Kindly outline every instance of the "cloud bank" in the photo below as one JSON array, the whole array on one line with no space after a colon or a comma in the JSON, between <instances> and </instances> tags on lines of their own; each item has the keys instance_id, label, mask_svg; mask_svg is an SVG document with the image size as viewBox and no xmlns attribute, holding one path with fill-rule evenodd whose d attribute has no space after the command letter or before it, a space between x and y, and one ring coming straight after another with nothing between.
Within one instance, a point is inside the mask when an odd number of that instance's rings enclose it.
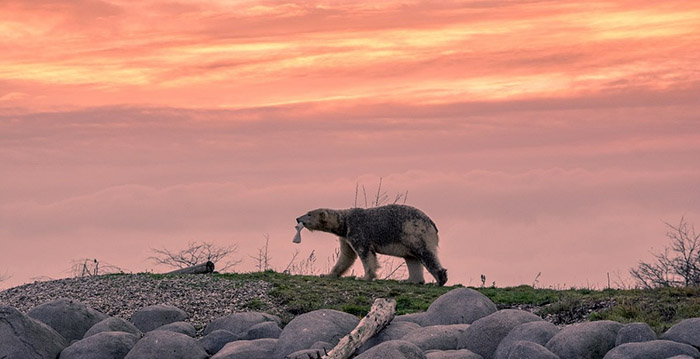
<instances>
[{"instance_id":1,"label":"cloud bank","mask_svg":"<svg viewBox=\"0 0 700 359\"><path fill-rule=\"evenodd\" d=\"M243 271L254 269L251 259L269 233L276 267L283 267L296 247L324 259L333 255L333 237L309 232L299 248L291 244L295 217L314 207L346 208L354 205L357 183L373 191L380 176L388 194L408 191L408 203L424 210L439 224L444 261L453 283L477 284L481 274L500 285L530 284L539 271L544 285L604 285L608 273L622 273L664 245L665 221L699 220L700 87L700 6L686 1L641 4L637 1L445 1L438 4L421 1L335 2L118 0L34 1L0 0L0 98L0 260L14 276L8 286L39 276L63 277L73 258L94 257L132 271L155 269L146 260L152 247L178 248L195 239L239 245Z\"/></svg>"}]
</instances>

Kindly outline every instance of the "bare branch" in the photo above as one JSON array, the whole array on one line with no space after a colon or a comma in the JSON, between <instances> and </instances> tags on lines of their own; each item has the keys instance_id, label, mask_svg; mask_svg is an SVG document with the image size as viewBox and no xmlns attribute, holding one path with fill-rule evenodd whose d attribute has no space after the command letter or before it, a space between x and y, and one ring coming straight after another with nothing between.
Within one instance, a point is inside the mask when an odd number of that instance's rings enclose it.
<instances>
[{"instance_id":1,"label":"bare branch","mask_svg":"<svg viewBox=\"0 0 700 359\"><path fill-rule=\"evenodd\" d=\"M288 267L289 268L284 271L289 274L300 275L313 275L318 271L315 265L317 258L315 254L315 250L312 250L308 257L297 263L294 263L294 257L295 259L299 251L296 251L293 257L292 261Z\"/></svg>"},{"instance_id":2,"label":"bare branch","mask_svg":"<svg viewBox=\"0 0 700 359\"><path fill-rule=\"evenodd\" d=\"M397 258L385 256L381 266L382 272L377 276L386 280L391 279L395 279L397 280L405 277L406 267L403 261L396 266L393 260Z\"/></svg>"},{"instance_id":3,"label":"bare branch","mask_svg":"<svg viewBox=\"0 0 700 359\"><path fill-rule=\"evenodd\" d=\"M115 273L119 273L124 271L120 268L110 264L100 262L96 259L80 258L82 259L76 259L71 261L72 265L70 270L73 277L81 277L94 276Z\"/></svg>"},{"instance_id":4,"label":"bare branch","mask_svg":"<svg viewBox=\"0 0 700 359\"><path fill-rule=\"evenodd\" d=\"M358 206L357 202L358 200L358 196L359 184L360 183L356 182L355 195L354 202L354 206L352 207L357 208Z\"/></svg>"},{"instance_id":5,"label":"bare branch","mask_svg":"<svg viewBox=\"0 0 700 359\"><path fill-rule=\"evenodd\" d=\"M271 258L269 254L269 236L267 233L263 235L266 240L264 246L258 249L258 252L257 256L250 256L257 262L256 266L258 271L262 272L270 269L270 264Z\"/></svg>"},{"instance_id":6,"label":"bare branch","mask_svg":"<svg viewBox=\"0 0 700 359\"><path fill-rule=\"evenodd\" d=\"M366 190L364 185L362 185L363 195L364 196L365 208L367 208L368 207L367 198Z\"/></svg>"},{"instance_id":7,"label":"bare branch","mask_svg":"<svg viewBox=\"0 0 700 359\"><path fill-rule=\"evenodd\" d=\"M640 262L637 268L630 269L630 273L640 287L647 288L678 286L691 286L700 285L700 235L695 232L694 226L689 226L683 216L678 225L666 224L669 229L666 235L671 242L670 246L665 247L663 252L652 253L655 261L651 263Z\"/></svg>"},{"instance_id":8,"label":"bare branch","mask_svg":"<svg viewBox=\"0 0 700 359\"><path fill-rule=\"evenodd\" d=\"M377 189L377 191L374 204L375 207L380 205L381 188L382 182L382 177L379 178L379 183Z\"/></svg>"},{"instance_id":9,"label":"bare branch","mask_svg":"<svg viewBox=\"0 0 700 359\"><path fill-rule=\"evenodd\" d=\"M189 242L187 248L179 251L171 251L165 248L161 249L151 249L156 255L147 258L155 263L181 269L193 266L210 261L216 264L237 251L237 244L223 247L217 246L210 242ZM217 265L220 271L225 271L241 263L240 258L227 261L224 265Z\"/></svg>"},{"instance_id":10,"label":"bare branch","mask_svg":"<svg viewBox=\"0 0 700 359\"><path fill-rule=\"evenodd\" d=\"M283 272L284 273L291 274L290 269L291 268L292 268L297 257L299 253L299 250L297 249L296 248L291 259L287 266Z\"/></svg>"}]
</instances>

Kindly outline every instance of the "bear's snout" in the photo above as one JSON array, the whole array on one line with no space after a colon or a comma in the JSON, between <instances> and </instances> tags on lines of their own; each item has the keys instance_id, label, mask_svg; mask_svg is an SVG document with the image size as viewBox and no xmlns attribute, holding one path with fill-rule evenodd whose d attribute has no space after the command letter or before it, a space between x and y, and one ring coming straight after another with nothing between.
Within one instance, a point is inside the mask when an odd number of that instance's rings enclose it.
<instances>
[{"instance_id":1,"label":"bear's snout","mask_svg":"<svg viewBox=\"0 0 700 359\"><path fill-rule=\"evenodd\" d=\"M296 222L304 224L305 221L308 221L310 215L306 214L297 218L296 217Z\"/></svg>"}]
</instances>

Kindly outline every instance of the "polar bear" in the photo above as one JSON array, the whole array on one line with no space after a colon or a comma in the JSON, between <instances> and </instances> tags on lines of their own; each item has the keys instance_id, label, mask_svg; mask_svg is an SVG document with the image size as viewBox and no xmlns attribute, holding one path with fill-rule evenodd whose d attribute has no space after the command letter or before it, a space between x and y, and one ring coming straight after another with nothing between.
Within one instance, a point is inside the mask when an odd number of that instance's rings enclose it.
<instances>
[{"instance_id":1,"label":"polar bear","mask_svg":"<svg viewBox=\"0 0 700 359\"><path fill-rule=\"evenodd\" d=\"M339 236L340 254L337 262L326 277L339 277L349 269L359 256L365 270L364 280L375 280L378 266L376 253L404 258L409 272L408 283L424 283L423 266L430 272L440 287L447 282L447 271L442 266L437 256L438 239L437 228L434 222L423 212L411 206L393 204L368 209L356 208L338 210L321 208L313 210L297 218L297 222L309 230L327 232Z\"/></svg>"}]
</instances>

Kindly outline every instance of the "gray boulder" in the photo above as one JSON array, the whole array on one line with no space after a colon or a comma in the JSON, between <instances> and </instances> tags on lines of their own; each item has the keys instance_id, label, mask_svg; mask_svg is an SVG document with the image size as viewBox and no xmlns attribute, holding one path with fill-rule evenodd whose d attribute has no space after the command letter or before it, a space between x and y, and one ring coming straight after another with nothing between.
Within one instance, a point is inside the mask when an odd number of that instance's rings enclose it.
<instances>
[{"instance_id":1,"label":"gray boulder","mask_svg":"<svg viewBox=\"0 0 700 359\"><path fill-rule=\"evenodd\" d=\"M69 346L61 352L59 359L123 359L135 345L140 337L130 333L114 331L116 332L100 332L78 341Z\"/></svg>"},{"instance_id":2,"label":"gray boulder","mask_svg":"<svg viewBox=\"0 0 700 359\"><path fill-rule=\"evenodd\" d=\"M284 359L303 359L320 358L332 350L334 346L326 342L320 341L313 344L310 349L300 350L295 352L287 355Z\"/></svg>"},{"instance_id":3,"label":"gray boulder","mask_svg":"<svg viewBox=\"0 0 700 359\"><path fill-rule=\"evenodd\" d=\"M513 345L519 341L523 341L532 342L543 346L560 330L554 324L544 321L534 321L519 325L511 330L505 338L500 342L494 355L494 359L507 359Z\"/></svg>"},{"instance_id":4,"label":"gray boulder","mask_svg":"<svg viewBox=\"0 0 700 359\"><path fill-rule=\"evenodd\" d=\"M179 322L175 322L163 325L155 329L156 330L168 331L173 332L179 333L187 335L191 337L195 337L196 333L196 329L189 323L180 321Z\"/></svg>"},{"instance_id":5,"label":"gray boulder","mask_svg":"<svg viewBox=\"0 0 700 359\"><path fill-rule=\"evenodd\" d=\"M219 329L211 332L207 335L198 340L209 354L215 354L228 343L238 340L239 336L226 330Z\"/></svg>"},{"instance_id":6,"label":"gray boulder","mask_svg":"<svg viewBox=\"0 0 700 359\"><path fill-rule=\"evenodd\" d=\"M512 329L524 323L539 321L543 321L540 317L525 311L513 309L504 309L496 312L473 322L471 326L465 330L460 341L460 348L467 349L482 356L485 359L492 359L500 343L509 333Z\"/></svg>"},{"instance_id":7,"label":"gray boulder","mask_svg":"<svg viewBox=\"0 0 700 359\"><path fill-rule=\"evenodd\" d=\"M422 312L418 313L415 313L399 315L394 318L391 322L410 322L422 326L426 325L427 317L426 312ZM438 324L433 324L436 325Z\"/></svg>"},{"instance_id":8,"label":"gray boulder","mask_svg":"<svg viewBox=\"0 0 700 359\"><path fill-rule=\"evenodd\" d=\"M415 330L402 337L401 340L407 341L413 343L424 351L436 349L439 350L454 350L458 349L461 337L470 325L468 324L455 324L451 325L440 325L424 327Z\"/></svg>"},{"instance_id":9,"label":"gray boulder","mask_svg":"<svg viewBox=\"0 0 700 359\"><path fill-rule=\"evenodd\" d=\"M266 338L265 339L249 340L241 340L233 342L227 344L210 359L263 359L276 358L272 354L278 339Z\"/></svg>"},{"instance_id":10,"label":"gray boulder","mask_svg":"<svg viewBox=\"0 0 700 359\"><path fill-rule=\"evenodd\" d=\"M99 322L94 325L87 331L83 337L84 338L103 332L109 332L114 331L130 333L135 335L139 338L143 336L143 333L131 323L121 318L115 317L109 317Z\"/></svg>"},{"instance_id":11,"label":"gray boulder","mask_svg":"<svg viewBox=\"0 0 700 359\"><path fill-rule=\"evenodd\" d=\"M244 340L251 340L267 338L279 338L282 330L276 322L263 322L253 326L245 332L241 339Z\"/></svg>"},{"instance_id":12,"label":"gray boulder","mask_svg":"<svg viewBox=\"0 0 700 359\"><path fill-rule=\"evenodd\" d=\"M189 316L182 310L173 306L167 305L152 305L138 310L133 314L130 320L138 329L145 333L154 330L159 327L168 324L176 322L183 321Z\"/></svg>"},{"instance_id":13,"label":"gray boulder","mask_svg":"<svg viewBox=\"0 0 700 359\"><path fill-rule=\"evenodd\" d=\"M662 335L660 339L670 340L691 345L697 348L700 348L700 318L692 318L683 320L672 327Z\"/></svg>"},{"instance_id":14,"label":"gray boulder","mask_svg":"<svg viewBox=\"0 0 700 359\"><path fill-rule=\"evenodd\" d=\"M686 355L678 355L676 356L674 356L666 359L694 359L693 357Z\"/></svg>"},{"instance_id":15,"label":"gray boulder","mask_svg":"<svg viewBox=\"0 0 700 359\"><path fill-rule=\"evenodd\" d=\"M429 359L483 359L483 357L466 349L462 349L458 350L433 351L426 353L426 358Z\"/></svg>"},{"instance_id":16,"label":"gray boulder","mask_svg":"<svg viewBox=\"0 0 700 359\"><path fill-rule=\"evenodd\" d=\"M254 326L261 323L270 322L280 325L281 321L279 317L265 313L255 312L243 312L239 313L234 313L227 316L215 319L207 325L203 333L205 336L215 330L226 330L235 334L244 335L244 333Z\"/></svg>"},{"instance_id":17,"label":"gray boulder","mask_svg":"<svg viewBox=\"0 0 700 359\"><path fill-rule=\"evenodd\" d=\"M471 324L475 321L497 311L495 304L489 298L475 290L468 288L458 288L452 290L436 299L429 307L425 313L425 316L420 324L424 326L435 325L464 324Z\"/></svg>"},{"instance_id":18,"label":"gray boulder","mask_svg":"<svg viewBox=\"0 0 700 359\"><path fill-rule=\"evenodd\" d=\"M543 346L537 343L528 341L516 341L511 347L511 349L508 354L507 359L560 359L557 355L548 350Z\"/></svg>"},{"instance_id":19,"label":"gray boulder","mask_svg":"<svg viewBox=\"0 0 700 359\"><path fill-rule=\"evenodd\" d=\"M392 340L398 340L409 333L417 329L421 328L421 326L415 323L407 321L393 321L378 333L367 341L363 346L358 349L358 354L363 352L380 343Z\"/></svg>"},{"instance_id":20,"label":"gray boulder","mask_svg":"<svg viewBox=\"0 0 700 359\"><path fill-rule=\"evenodd\" d=\"M607 352L615 346L617 334L622 327L622 324L611 321L597 321L575 324L567 327L561 330L547 343L546 348L563 359L600 359L604 357Z\"/></svg>"},{"instance_id":21,"label":"gray boulder","mask_svg":"<svg viewBox=\"0 0 700 359\"><path fill-rule=\"evenodd\" d=\"M653 340L651 341L627 343L616 347L609 351L604 357L604 359L665 359L677 355L687 355L693 358L700 358L700 353L697 349L690 345L666 340Z\"/></svg>"},{"instance_id":22,"label":"gray boulder","mask_svg":"<svg viewBox=\"0 0 700 359\"><path fill-rule=\"evenodd\" d=\"M421 349L415 345L409 342L401 340L395 340L393 341L388 341L380 344L355 357L355 359L427 359L425 355Z\"/></svg>"},{"instance_id":23,"label":"gray boulder","mask_svg":"<svg viewBox=\"0 0 700 359\"><path fill-rule=\"evenodd\" d=\"M311 347L311 349L325 349L327 352L333 349L334 347L334 345L324 341L316 341Z\"/></svg>"},{"instance_id":24,"label":"gray boulder","mask_svg":"<svg viewBox=\"0 0 700 359\"><path fill-rule=\"evenodd\" d=\"M618 346L626 343L651 341L656 339L656 334L653 330L648 324L644 323L628 323L623 326L618 333L616 339L615 345Z\"/></svg>"},{"instance_id":25,"label":"gray boulder","mask_svg":"<svg viewBox=\"0 0 700 359\"><path fill-rule=\"evenodd\" d=\"M324 349L320 349L316 348L317 349L310 349L300 350L293 353L287 355L284 359L315 359L323 357L328 351L324 351Z\"/></svg>"},{"instance_id":26,"label":"gray boulder","mask_svg":"<svg viewBox=\"0 0 700 359\"><path fill-rule=\"evenodd\" d=\"M28 316L49 325L70 342L82 339L87 331L94 325L108 317L107 315L88 307L80 302L64 298L62 298L36 306L27 313Z\"/></svg>"},{"instance_id":27,"label":"gray boulder","mask_svg":"<svg viewBox=\"0 0 700 359\"><path fill-rule=\"evenodd\" d=\"M334 345L343 337L355 328L359 322L358 318L350 314L334 310L326 309L322 309L303 314L296 317L286 325L279 337L279 341L275 349L275 358L281 358L291 353L301 350L310 348L313 343L320 341L328 342Z\"/></svg>"},{"instance_id":28,"label":"gray boulder","mask_svg":"<svg viewBox=\"0 0 700 359\"><path fill-rule=\"evenodd\" d=\"M126 355L125 359L150 359L157 358L180 359L207 359L209 356L200 343L195 339L183 334L172 332L156 330L147 332L141 340L137 342L130 352Z\"/></svg>"},{"instance_id":29,"label":"gray boulder","mask_svg":"<svg viewBox=\"0 0 700 359\"><path fill-rule=\"evenodd\" d=\"M43 323L33 319L21 313L12 307L0 306L0 358L14 358L33 359L56 358L63 349L68 346L68 342L64 337L57 333L54 329Z\"/></svg>"}]
</instances>

